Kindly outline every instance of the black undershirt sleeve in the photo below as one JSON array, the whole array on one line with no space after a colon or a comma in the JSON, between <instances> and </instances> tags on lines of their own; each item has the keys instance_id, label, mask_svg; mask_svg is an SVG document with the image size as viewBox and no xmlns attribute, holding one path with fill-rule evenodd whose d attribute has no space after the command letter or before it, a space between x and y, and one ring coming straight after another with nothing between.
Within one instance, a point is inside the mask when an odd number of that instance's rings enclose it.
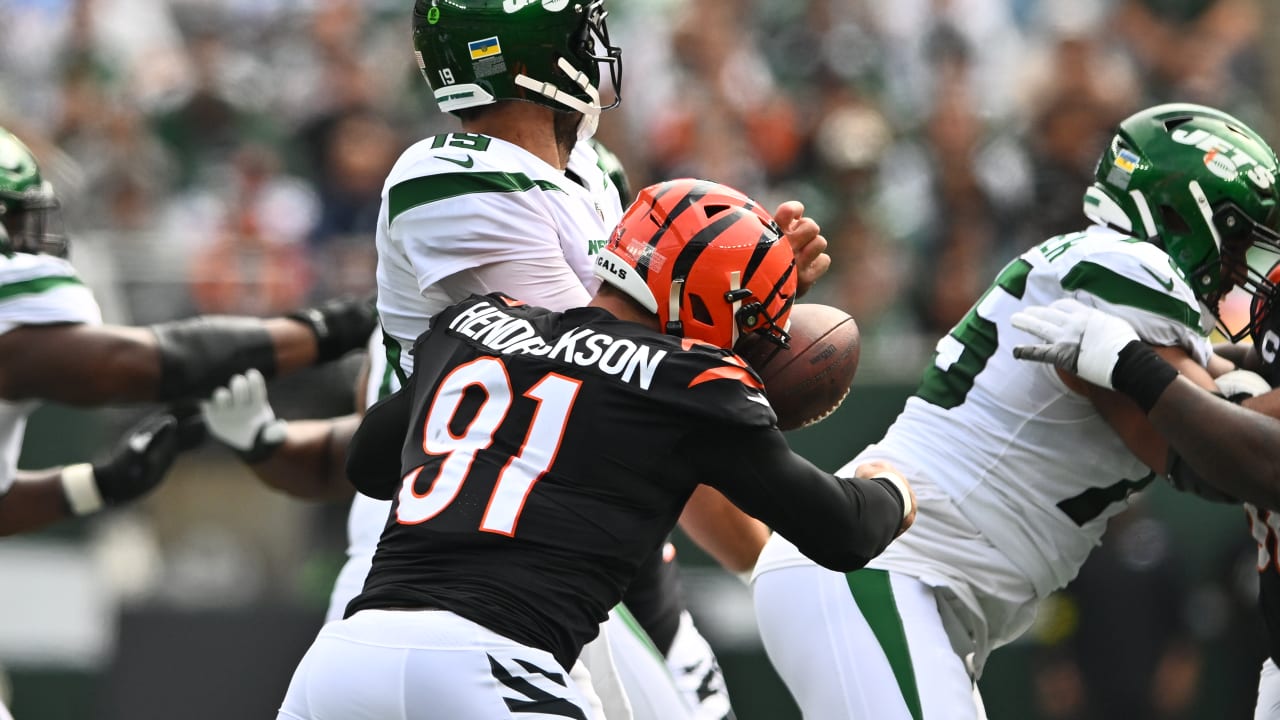
<instances>
[{"instance_id":1,"label":"black undershirt sleeve","mask_svg":"<svg viewBox=\"0 0 1280 720\"><path fill-rule=\"evenodd\" d=\"M802 553L828 569L844 572L860 569L892 542L902 521L904 502L895 485L884 479L839 478L825 472L791 450L781 432L774 428L734 428L696 435L686 451L697 467L699 481L716 488L742 510L762 521L797 546Z\"/></svg>"},{"instance_id":2,"label":"black undershirt sleeve","mask_svg":"<svg viewBox=\"0 0 1280 720\"><path fill-rule=\"evenodd\" d=\"M363 494L379 500L390 500L395 496L401 480L402 450L411 420L412 406L412 383L371 406L351 439L348 449L346 471L349 481Z\"/></svg>"}]
</instances>

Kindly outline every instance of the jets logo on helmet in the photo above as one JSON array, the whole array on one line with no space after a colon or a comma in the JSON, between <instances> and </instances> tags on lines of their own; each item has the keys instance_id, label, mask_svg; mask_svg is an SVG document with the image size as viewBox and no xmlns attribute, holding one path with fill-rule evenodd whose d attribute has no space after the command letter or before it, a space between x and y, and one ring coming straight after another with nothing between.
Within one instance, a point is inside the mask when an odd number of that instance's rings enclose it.
<instances>
[{"instance_id":1,"label":"jets logo on helmet","mask_svg":"<svg viewBox=\"0 0 1280 720\"><path fill-rule=\"evenodd\" d=\"M1215 135L1204 129L1187 130L1182 128L1175 128L1170 136L1175 142L1193 146L1206 151L1205 160L1206 166L1217 175L1227 180L1232 180L1241 168L1246 168L1245 174L1258 188L1267 189L1275 185L1275 176L1274 172L1262 166L1244 150L1226 138Z\"/></svg>"},{"instance_id":2,"label":"jets logo on helmet","mask_svg":"<svg viewBox=\"0 0 1280 720\"><path fill-rule=\"evenodd\" d=\"M1092 220L1162 247L1207 310L1219 321L1219 329L1235 342L1248 333L1248 325L1228 329L1217 312L1220 298L1235 285L1254 295L1270 287L1262 275L1250 267L1246 255L1252 247L1280 252L1280 201L1275 180L1280 165L1274 152L1258 134L1231 115L1198 104L1166 104L1143 110L1122 121L1096 169L1094 182L1084 195L1084 213Z\"/></svg>"},{"instance_id":3,"label":"jets logo on helmet","mask_svg":"<svg viewBox=\"0 0 1280 720\"><path fill-rule=\"evenodd\" d=\"M732 350L744 334L757 333L786 348L789 338L786 327L796 292L795 260L791 248L770 216L748 197L731 188L704 180L680 179L644 188L625 214L597 259L596 275L657 315L664 333Z\"/></svg>"}]
</instances>

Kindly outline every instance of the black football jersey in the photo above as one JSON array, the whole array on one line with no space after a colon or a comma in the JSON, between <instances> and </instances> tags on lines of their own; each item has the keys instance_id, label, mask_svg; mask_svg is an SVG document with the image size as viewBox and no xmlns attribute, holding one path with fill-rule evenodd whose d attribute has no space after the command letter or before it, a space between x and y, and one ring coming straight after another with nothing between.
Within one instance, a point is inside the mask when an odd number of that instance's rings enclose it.
<instances>
[{"instance_id":1,"label":"black football jersey","mask_svg":"<svg viewBox=\"0 0 1280 720\"><path fill-rule=\"evenodd\" d=\"M663 547L649 556L638 569L637 574L625 592L622 602L662 655L667 656L673 644L685 606L682 585L673 547L664 542Z\"/></svg>"},{"instance_id":2,"label":"black football jersey","mask_svg":"<svg viewBox=\"0 0 1280 720\"><path fill-rule=\"evenodd\" d=\"M1259 605L1267 632L1267 651L1272 660L1280 664L1280 514L1244 504L1253 537L1258 544L1257 568L1259 572Z\"/></svg>"},{"instance_id":3,"label":"black football jersey","mask_svg":"<svg viewBox=\"0 0 1280 720\"><path fill-rule=\"evenodd\" d=\"M415 373L405 391L412 396L412 417L401 457L401 482L362 594L352 601L346 614L373 608L437 608L449 610L524 644L548 650L568 668L644 562L661 546L700 477L689 457L700 434L732 428L770 429L776 421L758 378L734 353L664 335L590 307L557 313L494 296L475 296L439 314L415 346Z\"/></svg>"}]
</instances>

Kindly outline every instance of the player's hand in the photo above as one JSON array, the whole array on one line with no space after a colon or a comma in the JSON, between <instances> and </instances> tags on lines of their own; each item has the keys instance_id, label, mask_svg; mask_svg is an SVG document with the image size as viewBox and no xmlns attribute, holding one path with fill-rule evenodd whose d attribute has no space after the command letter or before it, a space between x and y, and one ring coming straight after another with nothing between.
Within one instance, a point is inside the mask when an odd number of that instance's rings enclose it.
<instances>
[{"instance_id":1,"label":"player's hand","mask_svg":"<svg viewBox=\"0 0 1280 720\"><path fill-rule=\"evenodd\" d=\"M209 400L201 403L201 410L206 428L210 434L239 453L248 462L257 462L265 459L284 442L286 434L286 422L276 417L269 402L265 379L255 368L243 374L234 375L227 385L216 389Z\"/></svg>"},{"instance_id":2,"label":"player's hand","mask_svg":"<svg viewBox=\"0 0 1280 720\"><path fill-rule=\"evenodd\" d=\"M364 348L377 324L377 316L374 294L358 298L347 297L330 300L316 306L303 309L286 316L308 326L316 336L318 352L317 363L327 362L341 357L352 350Z\"/></svg>"},{"instance_id":3,"label":"player's hand","mask_svg":"<svg viewBox=\"0 0 1280 720\"><path fill-rule=\"evenodd\" d=\"M1267 393L1272 389L1267 380L1257 373L1247 370L1237 369L1222 374L1214 379L1218 392L1225 398L1234 402L1240 402L1245 399Z\"/></svg>"},{"instance_id":4,"label":"player's hand","mask_svg":"<svg viewBox=\"0 0 1280 720\"><path fill-rule=\"evenodd\" d=\"M87 463L67 466L62 470L60 478L69 507L75 515L84 515L100 510L103 506L118 505L140 497L158 485L171 466L178 452L178 422L169 412L157 412L144 418L126 433L105 462L93 465Z\"/></svg>"},{"instance_id":5,"label":"player's hand","mask_svg":"<svg viewBox=\"0 0 1280 720\"><path fill-rule=\"evenodd\" d=\"M804 205L798 201L787 201L780 205L774 215L775 220L791 245L796 259L798 295L802 296L807 293L817 279L827 272L831 264L831 258L826 252L828 244L817 223L811 218L804 216Z\"/></svg>"},{"instance_id":6,"label":"player's hand","mask_svg":"<svg viewBox=\"0 0 1280 720\"><path fill-rule=\"evenodd\" d=\"M855 470L854 476L858 478L885 478L897 486L904 500L904 515L895 537L899 536L912 526L916 517L917 511L917 501L914 491L903 475L892 464L881 461L871 461L860 464Z\"/></svg>"},{"instance_id":7,"label":"player's hand","mask_svg":"<svg viewBox=\"0 0 1280 720\"><path fill-rule=\"evenodd\" d=\"M1072 298L1059 299L1048 306L1032 306L1014 313L1010 319L1013 326L1044 340L1042 344L1016 345L1013 351L1015 358L1048 363L1101 387L1112 388L1112 375L1121 350L1128 344L1139 339L1133 328L1124 320L1087 306Z\"/></svg>"}]
</instances>

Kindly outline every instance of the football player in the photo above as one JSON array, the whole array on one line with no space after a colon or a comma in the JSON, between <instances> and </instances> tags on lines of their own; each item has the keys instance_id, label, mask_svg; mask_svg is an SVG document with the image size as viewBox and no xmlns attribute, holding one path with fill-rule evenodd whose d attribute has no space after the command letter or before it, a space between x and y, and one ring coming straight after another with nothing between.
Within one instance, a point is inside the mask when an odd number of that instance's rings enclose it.
<instances>
[{"instance_id":1,"label":"football player","mask_svg":"<svg viewBox=\"0 0 1280 720\"><path fill-rule=\"evenodd\" d=\"M887 464L868 463L851 478L835 478L791 452L756 375L730 350L744 334L759 334L781 345L797 285L793 250L772 220L744 195L714 183L682 179L643 189L600 253L595 272L604 284L588 306L558 313L493 293L440 309L413 348L416 368L406 388L372 407L353 440L347 469L358 490L393 503L365 585L342 621L326 625L300 664L279 715L287 720L337 716L497 718L545 714L586 719L589 710L565 672L620 598L640 565L660 547L696 485L706 482L828 566L844 572L863 565L911 523L914 504L910 489Z\"/></svg>"},{"instance_id":2,"label":"football player","mask_svg":"<svg viewBox=\"0 0 1280 720\"><path fill-rule=\"evenodd\" d=\"M881 441L863 450L843 472L877 459L900 466L920 497L917 525L864 570L844 575L818 568L781 536L771 538L757 565L754 589L757 616L767 652L808 718L979 718L984 716L975 682L990 651L1018 637L1030 624L1039 600L1070 581L1102 535L1107 519L1125 507L1130 496L1170 469L1169 445L1134 401L1093 379L1015 360L1011 349L1029 338L1010 318L1027 307L1066 298L1122 317L1186 383L1212 389L1210 332L1217 322L1218 301L1234 284L1257 290L1264 278L1247 270L1244 253L1254 245L1273 246L1278 221L1275 154L1253 130L1225 113L1202 106L1182 104L1151 107L1122 121L1096 167L1095 181L1084 193L1084 213L1095 224L1080 232L1052 238L1010 262L963 320L940 342L915 394Z\"/></svg>"},{"instance_id":3,"label":"football player","mask_svg":"<svg viewBox=\"0 0 1280 720\"><path fill-rule=\"evenodd\" d=\"M1250 328L1253 335L1253 351L1242 357L1241 367L1216 377L1218 393L1210 393L1184 378L1149 347L1125 320L1067 299L1014 314L1012 322L1044 342L1014 347L1017 358L1048 362L1097 386L1113 388L1134 400L1171 445L1168 478L1175 487L1221 502L1243 502L1249 527L1258 544L1259 604L1266 628L1268 656L1261 667L1255 720L1276 720L1280 715L1280 546L1280 458L1275 451L1280 442L1280 391L1271 391L1280 381L1280 368L1275 351L1276 338L1280 338L1280 290L1270 283L1252 304ZM1269 279L1272 283L1278 278L1274 268Z\"/></svg>"},{"instance_id":4,"label":"football player","mask_svg":"<svg viewBox=\"0 0 1280 720\"><path fill-rule=\"evenodd\" d=\"M78 464L42 471L16 470L27 418L41 399L86 407L121 402L164 402L202 396L237 372L256 367L270 375L333 359L358 346L375 322L368 302L337 301L287 318L261 319L210 316L169 322L142 328L103 325L97 303L67 258L68 240L60 231L59 202L30 150L10 132L0 128L0 535L33 531L66 517L82 515L137 498L158 484L176 454L179 434L176 419L164 412L149 416L135 426L107 461L96 465Z\"/></svg>"},{"instance_id":5,"label":"football player","mask_svg":"<svg viewBox=\"0 0 1280 720\"><path fill-rule=\"evenodd\" d=\"M71 514L84 514L135 497L153 486L169 463L175 431L172 418L151 417L128 434L132 442L123 444L112 461L97 468L78 464L53 473L16 473L16 467L27 417L40 399L87 407L120 402L168 402L205 394L235 373L255 366L268 374L288 371L341 356L373 327L374 317L368 303L342 301L303 311L293 318L260 319L208 316L138 328L102 325L98 305L66 257L69 243L60 230L59 202L30 150L9 132L0 128L0 434L0 534L32 530Z\"/></svg>"},{"instance_id":6,"label":"football player","mask_svg":"<svg viewBox=\"0 0 1280 720\"><path fill-rule=\"evenodd\" d=\"M609 43L603 1L525 2L506 0L417 0L413 13L413 40L418 63L441 110L459 117L463 132L436 135L413 145L399 158L386 183L377 231L379 308L389 373L384 384L375 369L370 378L384 393L397 387L415 363L408 350L438 311L473 294L499 290L533 304L559 310L585 304L600 284L592 272L595 256L622 212L617 188L599 154L581 139L591 137L601 110L601 68L608 69L610 88L620 96L621 51ZM331 599L330 617L339 616L363 584L390 505L357 495L349 519L349 559L340 574ZM684 717L684 701L670 693L670 676L651 674L652 655L626 637L628 629L615 619L608 627L641 651L618 661L626 678L630 667L655 679L636 692L637 717L666 719ZM702 648L701 657L689 662L678 652L679 664L697 672L684 685L718 720L729 712L723 693L698 693L698 689L724 687L706 643L682 617L674 625L679 649ZM799 254L801 289L807 288L829 265L825 242L798 202L780 206L777 216ZM313 426L313 441L324 442L321 426ZM639 702L651 696L655 707L649 711ZM699 493L712 504L720 499Z\"/></svg>"}]
</instances>

